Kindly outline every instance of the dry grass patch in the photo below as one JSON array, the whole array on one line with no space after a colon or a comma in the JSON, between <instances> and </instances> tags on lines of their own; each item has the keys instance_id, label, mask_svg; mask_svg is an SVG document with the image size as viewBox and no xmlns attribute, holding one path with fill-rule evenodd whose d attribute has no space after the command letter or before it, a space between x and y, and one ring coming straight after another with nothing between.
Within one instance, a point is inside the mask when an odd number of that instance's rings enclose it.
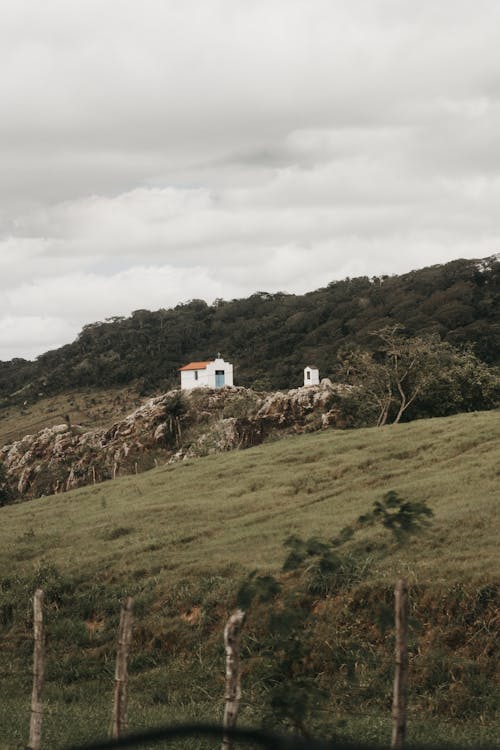
<instances>
[{"instance_id":1,"label":"dry grass patch","mask_svg":"<svg viewBox=\"0 0 500 750\"><path fill-rule=\"evenodd\" d=\"M14 405L0 409L0 446L8 444L29 434L34 434L43 429L65 423L65 417L69 416L71 423L81 425L89 429L109 426L115 421L127 415L143 403L145 399L132 387L119 388L78 390L41 399L34 404Z\"/></svg>"}]
</instances>

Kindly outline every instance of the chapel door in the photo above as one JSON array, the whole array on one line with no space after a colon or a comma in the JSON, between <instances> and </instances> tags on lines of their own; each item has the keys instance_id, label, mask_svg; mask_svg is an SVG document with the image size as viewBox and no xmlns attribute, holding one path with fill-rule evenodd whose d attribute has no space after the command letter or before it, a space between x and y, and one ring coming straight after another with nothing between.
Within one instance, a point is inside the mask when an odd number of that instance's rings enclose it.
<instances>
[{"instance_id":1,"label":"chapel door","mask_svg":"<svg viewBox=\"0 0 500 750\"><path fill-rule=\"evenodd\" d=\"M224 386L225 378L225 374L223 370L216 370L215 373L215 388L219 388Z\"/></svg>"}]
</instances>

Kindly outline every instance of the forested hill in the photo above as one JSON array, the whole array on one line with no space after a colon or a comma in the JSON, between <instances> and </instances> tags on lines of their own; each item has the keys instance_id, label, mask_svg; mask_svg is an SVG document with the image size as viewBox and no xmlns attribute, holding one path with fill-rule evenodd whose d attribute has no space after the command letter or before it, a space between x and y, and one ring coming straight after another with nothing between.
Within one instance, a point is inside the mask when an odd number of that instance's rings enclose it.
<instances>
[{"instance_id":1,"label":"forested hill","mask_svg":"<svg viewBox=\"0 0 500 750\"><path fill-rule=\"evenodd\" d=\"M370 332L400 322L409 334L436 333L455 346L471 345L477 356L489 363L500 364L500 255L482 260L458 260L397 276L363 277L332 282L327 287L302 295L258 292L247 298L229 301L217 300L210 306L200 299L159 311L137 310L128 318L117 317L85 326L74 342L42 355L34 362L19 359L0 363L0 398L2 403L35 398L82 386L108 386L140 381L144 393L167 388L178 383L177 368L188 361L214 357L218 351L235 364L236 382L241 385L265 389L289 388L300 384L305 364L317 364L323 377L334 373L338 348L355 345L370 349L373 339Z\"/></svg>"}]
</instances>

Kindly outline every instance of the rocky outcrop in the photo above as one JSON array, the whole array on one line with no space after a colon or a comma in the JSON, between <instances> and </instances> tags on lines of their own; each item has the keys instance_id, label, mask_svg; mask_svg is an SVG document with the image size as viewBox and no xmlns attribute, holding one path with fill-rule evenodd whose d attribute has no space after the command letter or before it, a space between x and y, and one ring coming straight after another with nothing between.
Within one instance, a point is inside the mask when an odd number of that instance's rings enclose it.
<instances>
[{"instance_id":1,"label":"rocky outcrop","mask_svg":"<svg viewBox=\"0 0 500 750\"><path fill-rule=\"evenodd\" d=\"M269 436L317 430L330 426L343 426L338 408L332 407L334 396L343 388L325 380L318 386L311 386L284 392L260 394L247 389L234 387L216 390L200 389L188 392L172 391L149 400L141 407L108 429L87 430L81 427L62 423L0 448L0 459L4 464L9 482L21 500L60 492L113 478L119 475L142 472L160 463L178 461L199 456L257 445Z\"/></svg>"},{"instance_id":2,"label":"rocky outcrop","mask_svg":"<svg viewBox=\"0 0 500 750\"><path fill-rule=\"evenodd\" d=\"M299 431L303 431L303 427L309 424L313 429L319 427L338 423L340 416L338 409L331 407L333 394L350 388L349 386L333 385L330 380L324 379L319 386L311 386L299 388L285 392L279 392L268 394L264 399L256 415L257 419L271 420L276 427L295 427Z\"/></svg>"}]
</instances>

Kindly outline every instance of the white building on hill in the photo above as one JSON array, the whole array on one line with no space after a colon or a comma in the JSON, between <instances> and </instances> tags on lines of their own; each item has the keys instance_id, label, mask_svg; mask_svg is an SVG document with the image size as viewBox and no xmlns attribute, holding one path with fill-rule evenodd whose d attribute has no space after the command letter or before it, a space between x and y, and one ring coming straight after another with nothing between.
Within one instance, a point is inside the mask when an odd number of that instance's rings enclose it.
<instances>
[{"instance_id":1,"label":"white building on hill","mask_svg":"<svg viewBox=\"0 0 500 750\"><path fill-rule=\"evenodd\" d=\"M314 366L306 366L304 369L304 386L319 385L320 380L319 379L319 369Z\"/></svg>"},{"instance_id":2,"label":"white building on hill","mask_svg":"<svg viewBox=\"0 0 500 750\"><path fill-rule=\"evenodd\" d=\"M206 361L192 362L178 369L181 376L181 390L188 390L202 387L217 388L233 385L233 364L224 361L219 355L214 361Z\"/></svg>"}]
</instances>

